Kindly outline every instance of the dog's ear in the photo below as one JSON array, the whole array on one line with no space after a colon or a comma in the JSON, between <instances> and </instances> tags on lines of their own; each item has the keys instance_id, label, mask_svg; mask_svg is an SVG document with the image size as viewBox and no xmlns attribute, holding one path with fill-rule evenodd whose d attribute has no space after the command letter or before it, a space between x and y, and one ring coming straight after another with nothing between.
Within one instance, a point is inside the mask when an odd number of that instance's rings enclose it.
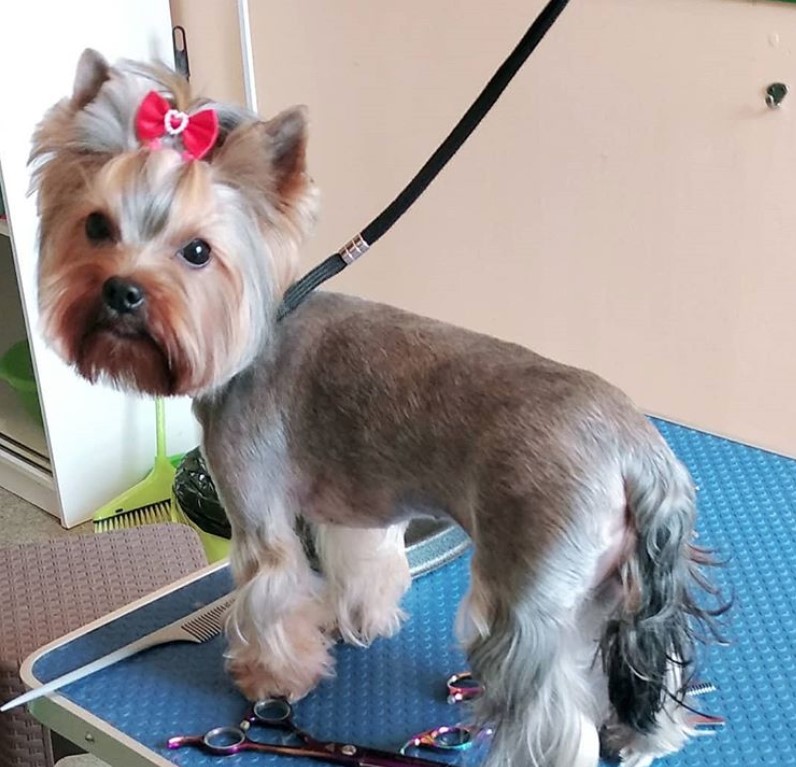
<instances>
[{"instance_id":1,"label":"dog's ear","mask_svg":"<svg viewBox=\"0 0 796 767\"><path fill-rule=\"evenodd\" d=\"M74 143L74 125L75 115L96 98L102 86L111 77L109 63L96 51L87 47L81 55L76 68L71 96L65 97L47 110L34 132L31 151L28 162L33 167L30 190L40 189L48 167L61 168L58 172L48 174L62 179L72 177L73 186L77 185L83 176L76 173L80 158L86 158L85 154L78 155L69 151L64 158L64 162L53 165L53 161L67 147ZM79 165L84 175L87 165L83 163ZM68 172L64 169L71 163Z\"/></svg>"},{"instance_id":2,"label":"dog's ear","mask_svg":"<svg viewBox=\"0 0 796 767\"><path fill-rule=\"evenodd\" d=\"M291 206L305 190L308 184L306 173L307 113L305 107L294 107L284 111L269 121L245 123L234 129L225 137L222 144L214 154L212 162L227 183L242 189L261 193L280 207Z\"/></svg>"},{"instance_id":3,"label":"dog's ear","mask_svg":"<svg viewBox=\"0 0 796 767\"><path fill-rule=\"evenodd\" d=\"M295 185L296 179L305 173L306 167L307 127L307 111L305 107L298 106L285 110L265 124L265 132L268 140L272 170L281 194L289 193L290 187Z\"/></svg>"},{"instance_id":4,"label":"dog's ear","mask_svg":"<svg viewBox=\"0 0 796 767\"><path fill-rule=\"evenodd\" d=\"M94 49L88 48L83 51L78 62L75 75L71 100L72 106L76 109L82 109L96 97L103 83L110 78L110 66L102 55Z\"/></svg>"}]
</instances>

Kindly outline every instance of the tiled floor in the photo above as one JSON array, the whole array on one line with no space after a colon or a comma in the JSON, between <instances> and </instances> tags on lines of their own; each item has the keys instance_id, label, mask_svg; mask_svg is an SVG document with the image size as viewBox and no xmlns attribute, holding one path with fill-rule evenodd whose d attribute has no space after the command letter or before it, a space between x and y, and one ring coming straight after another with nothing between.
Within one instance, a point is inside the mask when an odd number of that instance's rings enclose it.
<instances>
[{"instance_id":1,"label":"tiled floor","mask_svg":"<svg viewBox=\"0 0 796 767\"><path fill-rule=\"evenodd\" d=\"M57 537L73 536L92 532L90 522L68 530L64 529L56 518L0 487L0 551L2 546L41 541ZM58 763L58 767L106 767L105 763L90 755L82 755L65 758Z\"/></svg>"}]
</instances>

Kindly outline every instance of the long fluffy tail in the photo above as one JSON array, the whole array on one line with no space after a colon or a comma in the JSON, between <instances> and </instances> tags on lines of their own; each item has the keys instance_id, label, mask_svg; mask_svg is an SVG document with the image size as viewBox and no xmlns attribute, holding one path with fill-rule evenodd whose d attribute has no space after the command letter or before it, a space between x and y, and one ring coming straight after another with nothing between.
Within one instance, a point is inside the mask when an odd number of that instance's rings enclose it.
<instances>
[{"instance_id":1,"label":"long fluffy tail","mask_svg":"<svg viewBox=\"0 0 796 767\"><path fill-rule=\"evenodd\" d=\"M718 597L718 591L709 582L700 567L714 564L710 553L693 545L696 510L694 486L687 471L664 444L654 446L643 457L636 453L625 468L625 482L630 521L635 527L636 550L621 566L622 599L617 612L608 623L602 639L602 657L607 676L610 701L620 721L637 731L646 733L654 729L657 717L670 695L682 700L684 689L691 677L697 640L710 635L719 638L714 619L729 607L723 604L712 610L700 605L696 595ZM676 667L677 689L672 689L672 666ZM707 630L705 634L697 634L699 625Z\"/></svg>"}]
</instances>

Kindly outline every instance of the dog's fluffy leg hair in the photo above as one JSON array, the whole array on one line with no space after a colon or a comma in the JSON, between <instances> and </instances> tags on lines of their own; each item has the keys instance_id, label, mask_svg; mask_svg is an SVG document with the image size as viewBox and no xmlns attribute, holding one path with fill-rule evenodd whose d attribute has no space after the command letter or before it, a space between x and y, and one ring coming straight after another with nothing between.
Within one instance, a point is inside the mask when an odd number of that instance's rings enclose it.
<instances>
[{"instance_id":1,"label":"dog's fluffy leg hair","mask_svg":"<svg viewBox=\"0 0 796 767\"><path fill-rule=\"evenodd\" d=\"M242 693L251 700L283 695L295 701L307 694L322 677L332 673L332 660L329 654L330 641L324 632L330 621L329 611L322 603L320 581L310 568L300 541L291 530L278 537L261 537L233 528L234 544L232 548L231 566L238 585L236 598L227 620L226 629L228 642L227 667Z\"/></svg>"},{"instance_id":2,"label":"dog's fluffy leg hair","mask_svg":"<svg viewBox=\"0 0 796 767\"><path fill-rule=\"evenodd\" d=\"M407 523L401 523L385 528L354 528L331 524L319 524L314 526L315 545L327 583L331 605L336 617L337 629L344 640L355 645L366 646L379 636L389 637L397 632L405 616L399 603L412 582L406 554L404 535Z\"/></svg>"},{"instance_id":3,"label":"dog's fluffy leg hair","mask_svg":"<svg viewBox=\"0 0 796 767\"><path fill-rule=\"evenodd\" d=\"M321 578L312 570L301 540L295 529L295 518L285 494L279 472L280 464L277 460L236 462L237 451L224 450L222 441L214 441L204 447L208 463L232 528L230 563L237 587L236 598L226 620L227 667L240 691L251 700L283 695L295 701L307 694L322 677L332 673L331 642L326 633L332 615L324 603ZM259 449L270 450L279 441L274 438Z\"/></svg>"},{"instance_id":4,"label":"dog's fluffy leg hair","mask_svg":"<svg viewBox=\"0 0 796 767\"><path fill-rule=\"evenodd\" d=\"M594 700L580 652L578 613L589 596L602 541L587 526L576 522L587 506L565 479L549 496L531 483L518 495L513 488L496 491L491 485L477 518L488 523L476 525L471 587L459 613L458 634L465 646L472 671L484 686L484 692L474 705L475 725L495 730L484 767L597 767L599 748ZM609 508L611 500L597 487L600 500L591 500L600 508ZM534 524L521 524L532 509Z\"/></svg>"}]
</instances>

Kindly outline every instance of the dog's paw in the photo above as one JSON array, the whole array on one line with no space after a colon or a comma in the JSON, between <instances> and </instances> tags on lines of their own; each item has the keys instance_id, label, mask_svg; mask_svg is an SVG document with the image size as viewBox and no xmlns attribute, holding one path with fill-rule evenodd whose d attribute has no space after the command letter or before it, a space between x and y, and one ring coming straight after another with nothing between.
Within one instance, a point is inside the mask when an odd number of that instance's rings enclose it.
<instances>
[{"instance_id":1,"label":"dog's paw","mask_svg":"<svg viewBox=\"0 0 796 767\"><path fill-rule=\"evenodd\" d=\"M271 663L253 660L240 660L232 659L228 661L227 668L236 686L248 700L255 701L273 697L282 697L292 702L298 701L311 692L324 677L332 673L333 664L328 656L321 662L307 663L302 668L278 669Z\"/></svg>"},{"instance_id":2,"label":"dog's paw","mask_svg":"<svg viewBox=\"0 0 796 767\"><path fill-rule=\"evenodd\" d=\"M679 751L694 732L688 727L682 714L683 709L674 709L661 715L656 727L651 734L641 734L626 725L612 721L605 725L600 732L601 756L611 764L619 764L623 767L648 767L657 759Z\"/></svg>"},{"instance_id":3,"label":"dog's paw","mask_svg":"<svg viewBox=\"0 0 796 767\"><path fill-rule=\"evenodd\" d=\"M332 643L326 632L319 627L319 617L323 614L316 602L309 610L295 612L270 625L254 642L246 642L239 638L232 638L227 656L227 669L241 693L251 701L270 697L285 697L293 702L305 697L324 677L334 674L334 662L329 650Z\"/></svg>"},{"instance_id":4,"label":"dog's paw","mask_svg":"<svg viewBox=\"0 0 796 767\"><path fill-rule=\"evenodd\" d=\"M398 632L406 616L400 605L402 598L412 583L407 564L404 560L395 562L395 567L383 569L379 572L365 572L348 581L345 590L335 590L331 597L336 617L337 630L344 641L357 646L367 646L380 637L390 637Z\"/></svg>"},{"instance_id":5,"label":"dog's paw","mask_svg":"<svg viewBox=\"0 0 796 767\"><path fill-rule=\"evenodd\" d=\"M338 616L337 629L340 637L347 643L362 647L366 647L379 637L389 638L397 633L406 617L404 611L397 607L374 611L372 608L360 606L353 609L349 607Z\"/></svg>"}]
</instances>

